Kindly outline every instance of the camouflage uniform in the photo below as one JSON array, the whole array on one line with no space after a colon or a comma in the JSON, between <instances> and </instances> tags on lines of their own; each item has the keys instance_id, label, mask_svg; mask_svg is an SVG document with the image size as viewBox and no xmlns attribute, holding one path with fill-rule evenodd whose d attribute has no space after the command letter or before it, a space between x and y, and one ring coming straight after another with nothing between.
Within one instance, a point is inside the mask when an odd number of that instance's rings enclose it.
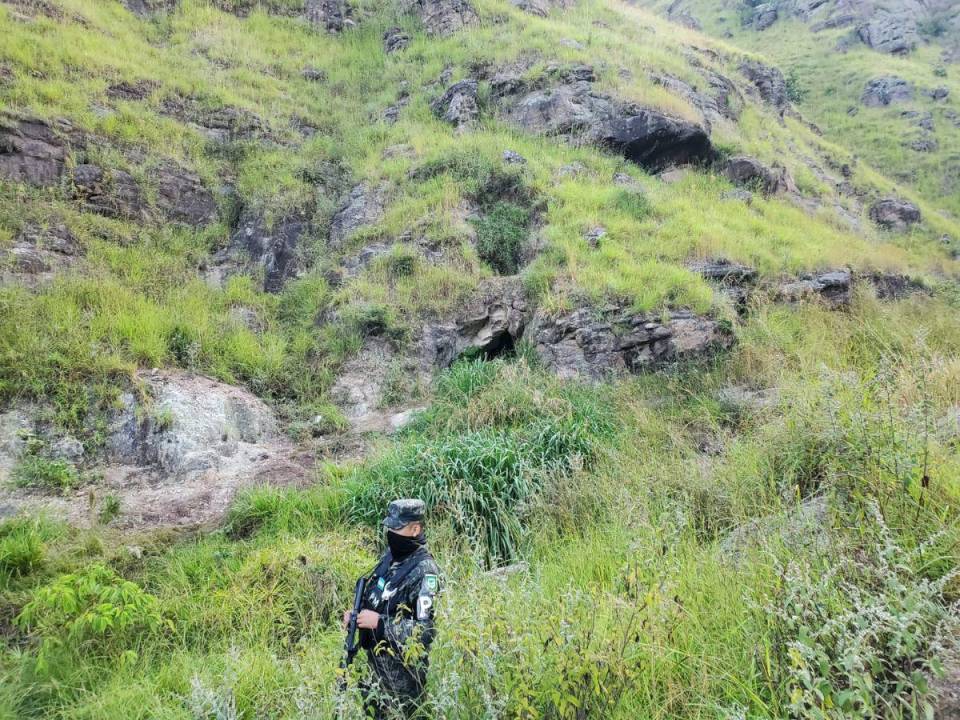
<instances>
[{"instance_id":1,"label":"camouflage uniform","mask_svg":"<svg viewBox=\"0 0 960 720\"><path fill-rule=\"evenodd\" d=\"M426 547L423 536L417 540L417 547L409 555L395 560L390 549L385 553L367 581L363 607L381 615L377 630L360 630L360 641L366 652L373 676L364 686L367 712L376 718L411 717L425 688L429 649L434 637L434 602L439 589L439 569ZM401 527L407 522L422 521L423 505L421 501L402 500L391 503L391 511L384 523L388 528ZM403 503L414 503L412 509Z\"/></svg>"}]
</instances>

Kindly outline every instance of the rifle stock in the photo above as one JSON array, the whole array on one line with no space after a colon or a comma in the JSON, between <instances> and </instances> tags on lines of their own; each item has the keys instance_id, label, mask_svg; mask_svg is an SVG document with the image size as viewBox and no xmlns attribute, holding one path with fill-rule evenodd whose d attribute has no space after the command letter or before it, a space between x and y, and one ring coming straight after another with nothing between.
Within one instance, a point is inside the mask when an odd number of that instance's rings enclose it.
<instances>
[{"instance_id":1,"label":"rifle stock","mask_svg":"<svg viewBox=\"0 0 960 720\"><path fill-rule=\"evenodd\" d=\"M360 578L357 582L355 587L353 604L347 628L344 649L344 654L341 665L342 674L340 680L341 687L345 687L346 683L346 673L358 650L359 646L357 639L357 617L361 609L366 585L366 578Z\"/></svg>"}]
</instances>

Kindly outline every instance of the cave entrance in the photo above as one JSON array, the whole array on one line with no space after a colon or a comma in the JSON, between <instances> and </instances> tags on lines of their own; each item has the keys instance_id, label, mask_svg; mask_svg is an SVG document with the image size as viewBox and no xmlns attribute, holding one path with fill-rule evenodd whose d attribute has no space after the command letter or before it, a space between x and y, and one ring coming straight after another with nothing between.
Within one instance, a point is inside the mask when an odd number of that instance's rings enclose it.
<instances>
[{"instance_id":1,"label":"cave entrance","mask_svg":"<svg viewBox=\"0 0 960 720\"><path fill-rule=\"evenodd\" d=\"M499 358L508 359L516 356L516 339L507 329L493 334L485 344L471 347L463 352L459 357L470 360L481 359L485 361L490 361Z\"/></svg>"}]
</instances>

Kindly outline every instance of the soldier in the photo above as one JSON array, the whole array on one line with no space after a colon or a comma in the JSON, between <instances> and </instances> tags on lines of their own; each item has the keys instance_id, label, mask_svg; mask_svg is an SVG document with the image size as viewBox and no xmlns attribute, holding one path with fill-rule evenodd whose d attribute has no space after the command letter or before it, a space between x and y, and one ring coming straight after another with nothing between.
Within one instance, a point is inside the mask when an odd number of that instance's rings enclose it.
<instances>
[{"instance_id":1,"label":"soldier","mask_svg":"<svg viewBox=\"0 0 960 720\"><path fill-rule=\"evenodd\" d=\"M377 719L411 717L424 691L428 661L427 655L434 636L434 603L439 587L439 570L427 548L424 527L425 503L418 499L401 499L390 502L384 524L388 549L367 580L362 608L357 617L361 645L366 651L373 674L363 685L366 714ZM350 610L344 614L344 627L349 622Z\"/></svg>"}]
</instances>

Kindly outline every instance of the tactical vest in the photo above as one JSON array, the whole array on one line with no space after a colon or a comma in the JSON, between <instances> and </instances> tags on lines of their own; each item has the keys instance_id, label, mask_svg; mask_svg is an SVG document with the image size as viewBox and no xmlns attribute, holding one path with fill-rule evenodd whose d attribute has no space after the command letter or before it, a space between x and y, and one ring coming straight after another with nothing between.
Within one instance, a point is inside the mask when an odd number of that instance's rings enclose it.
<instances>
[{"instance_id":1,"label":"tactical vest","mask_svg":"<svg viewBox=\"0 0 960 720\"><path fill-rule=\"evenodd\" d=\"M403 560L397 568L391 572L391 567L393 563L392 553L388 550L376 567L367 581L365 593L365 607L388 617L392 617L395 613L397 606L401 599L399 592L408 576L428 554L426 547L420 547Z\"/></svg>"}]
</instances>

